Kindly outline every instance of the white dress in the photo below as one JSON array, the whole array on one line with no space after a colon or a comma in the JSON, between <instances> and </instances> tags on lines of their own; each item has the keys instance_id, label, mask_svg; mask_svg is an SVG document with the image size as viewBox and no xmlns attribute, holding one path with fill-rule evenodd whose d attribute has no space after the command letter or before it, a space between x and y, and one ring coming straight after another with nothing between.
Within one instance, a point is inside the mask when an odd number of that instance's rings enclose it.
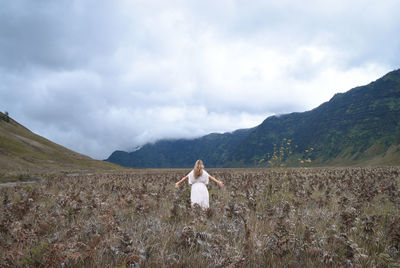
<instances>
[{"instance_id":1,"label":"white dress","mask_svg":"<svg viewBox=\"0 0 400 268\"><path fill-rule=\"evenodd\" d=\"M189 174L189 178L188 182L192 185L191 188L191 201L192 207L195 203L196 204L200 205L201 208L205 209L209 208L209 194L206 185L209 181L209 175L204 169L202 175L195 179L194 174L194 170L192 170Z\"/></svg>"}]
</instances>

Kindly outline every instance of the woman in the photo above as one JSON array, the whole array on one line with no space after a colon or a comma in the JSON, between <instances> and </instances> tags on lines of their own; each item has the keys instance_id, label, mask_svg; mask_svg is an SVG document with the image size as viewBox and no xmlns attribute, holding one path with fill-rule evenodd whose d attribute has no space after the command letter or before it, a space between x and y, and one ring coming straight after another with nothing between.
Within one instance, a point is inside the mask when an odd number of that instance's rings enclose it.
<instances>
[{"instance_id":1,"label":"woman","mask_svg":"<svg viewBox=\"0 0 400 268\"><path fill-rule=\"evenodd\" d=\"M189 184L192 184L191 191L191 201L192 207L195 203L199 205L204 209L209 208L209 194L206 185L209 181L209 179L215 181L221 188L224 184L208 174L204 169L204 166L202 160L197 160L192 171L178 182L174 185L177 189L182 182L189 178Z\"/></svg>"}]
</instances>

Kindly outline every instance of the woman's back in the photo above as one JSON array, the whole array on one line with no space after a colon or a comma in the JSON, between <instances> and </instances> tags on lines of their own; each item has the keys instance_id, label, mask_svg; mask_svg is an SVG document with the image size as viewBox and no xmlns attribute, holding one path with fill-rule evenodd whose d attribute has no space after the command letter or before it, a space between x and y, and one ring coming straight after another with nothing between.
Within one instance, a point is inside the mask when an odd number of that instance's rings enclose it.
<instances>
[{"instance_id":1,"label":"woman's back","mask_svg":"<svg viewBox=\"0 0 400 268\"><path fill-rule=\"evenodd\" d=\"M189 181L188 179L189 184L201 183L208 184L209 182L209 175L203 168L203 171L201 175L197 178L195 178L194 171L193 169L189 174Z\"/></svg>"}]
</instances>

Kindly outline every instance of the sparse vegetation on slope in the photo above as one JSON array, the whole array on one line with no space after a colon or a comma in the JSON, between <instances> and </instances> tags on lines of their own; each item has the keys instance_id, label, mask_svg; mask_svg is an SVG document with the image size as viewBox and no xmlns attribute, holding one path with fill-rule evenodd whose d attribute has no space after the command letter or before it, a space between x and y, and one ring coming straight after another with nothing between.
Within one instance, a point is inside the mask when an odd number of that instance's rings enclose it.
<instances>
[{"instance_id":1,"label":"sparse vegetation on slope","mask_svg":"<svg viewBox=\"0 0 400 268\"><path fill-rule=\"evenodd\" d=\"M206 211L190 208L190 187L174 188L174 182L189 170L149 170L136 173L112 174L55 178L28 185L19 185L0 189L0 267L26 266L45 267L128 267L132 264L138 264L142 267L239 267L257 264L262 267L397 267L400 260L400 168L358 168L312 169L300 169L208 170L225 183L225 187L220 189L214 184L209 185L211 209Z\"/></svg>"},{"instance_id":2,"label":"sparse vegetation on slope","mask_svg":"<svg viewBox=\"0 0 400 268\"><path fill-rule=\"evenodd\" d=\"M115 165L102 161L94 160L84 155L72 151L64 147L54 143L32 132L12 119L7 115L0 113L0 142L0 181L9 181L32 176L36 176L46 174L50 174L78 172L87 172L111 170L119 170L123 169Z\"/></svg>"}]
</instances>

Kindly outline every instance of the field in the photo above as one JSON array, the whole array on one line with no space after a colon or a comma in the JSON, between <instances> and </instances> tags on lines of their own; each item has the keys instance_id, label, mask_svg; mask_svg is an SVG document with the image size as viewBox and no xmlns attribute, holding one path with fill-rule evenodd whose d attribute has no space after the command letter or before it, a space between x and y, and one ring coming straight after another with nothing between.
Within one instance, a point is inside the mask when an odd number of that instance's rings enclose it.
<instances>
[{"instance_id":1,"label":"field","mask_svg":"<svg viewBox=\"0 0 400 268\"><path fill-rule=\"evenodd\" d=\"M292 169L209 169L209 173L226 184L221 188L211 181L208 187L210 194L210 209L206 211L190 206L190 188L186 182L176 190L173 185L190 170L144 170L126 173L93 174L47 179L31 184L18 184L13 187L1 187L0 192L0 267L30 266L49 267L238 267L249 266L272 267L399 267L400 257L400 168L300 168Z\"/></svg>"}]
</instances>

